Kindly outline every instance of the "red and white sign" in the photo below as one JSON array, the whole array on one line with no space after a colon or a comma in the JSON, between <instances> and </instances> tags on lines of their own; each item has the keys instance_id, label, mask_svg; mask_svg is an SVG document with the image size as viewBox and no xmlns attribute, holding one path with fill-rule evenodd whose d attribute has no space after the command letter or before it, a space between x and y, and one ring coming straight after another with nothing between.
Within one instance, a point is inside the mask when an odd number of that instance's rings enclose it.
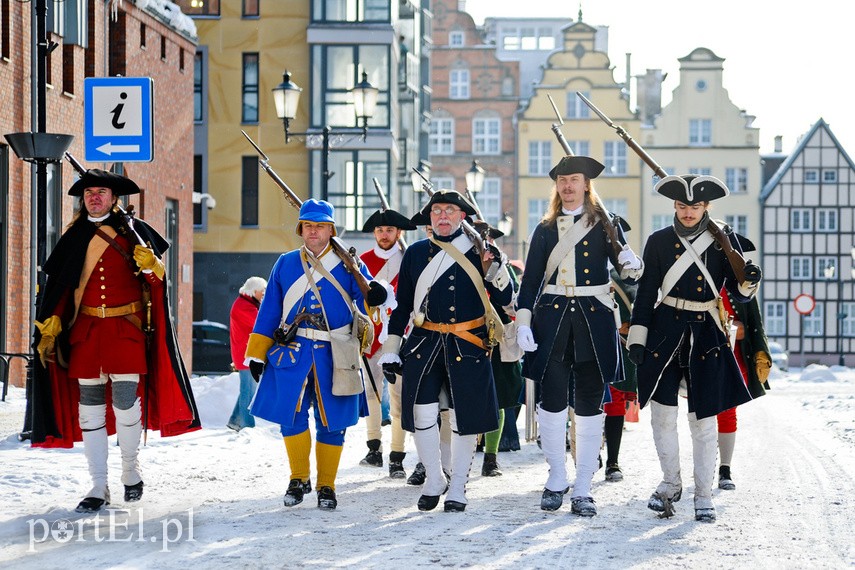
<instances>
[{"instance_id":1,"label":"red and white sign","mask_svg":"<svg viewBox=\"0 0 855 570\"><path fill-rule=\"evenodd\" d=\"M803 315L807 315L811 313L814 309L816 305L815 299L811 296L807 294L800 294L795 298L793 302L795 308L797 312Z\"/></svg>"}]
</instances>

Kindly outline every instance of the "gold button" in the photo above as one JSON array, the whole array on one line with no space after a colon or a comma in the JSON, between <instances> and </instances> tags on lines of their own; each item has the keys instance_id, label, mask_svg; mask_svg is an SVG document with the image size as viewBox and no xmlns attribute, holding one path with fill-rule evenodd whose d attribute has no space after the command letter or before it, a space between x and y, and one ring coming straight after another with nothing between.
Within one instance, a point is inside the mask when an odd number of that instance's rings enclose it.
<instances>
[{"instance_id":1,"label":"gold button","mask_svg":"<svg viewBox=\"0 0 855 570\"><path fill-rule=\"evenodd\" d=\"M659 356L658 352L654 352L653 356L656 358L660 357Z\"/></svg>"},{"instance_id":2,"label":"gold button","mask_svg":"<svg viewBox=\"0 0 855 570\"><path fill-rule=\"evenodd\" d=\"M698 287L697 290L698 292L702 292L703 290L703 288L702 287Z\"/></svg>"},{"instance_id":3,"label":"gold button","mask_svg":"<svg viewBox=\"0 0 855 570\"><path fill-rule=\"evenodd\" d=\"M562 274L563 273L566 273L567 272L566 268L565 268L561 269Z\"/></svg>"},{"instance_id":4,"label":"gold button","mask_svg":"<svg viewBox=\"0 0 855 570\"><path fill-rule=\"evenodd\" d=\"M591 271L587 268L585 268L584 270L584 274L585 272L586 274L590 272Z\"/></svg>"},{"instance_id":5,"label":"gold button","mask_svg":"<svg viewBox=\"0 0 855 570\"><path fill-rule=\"evenodd\" d=\"M566 280L562 279L561 281L561 285L567 285L567 284Z\"/></svg>"},{"instance_id":6,"label":"gold button","mask_svg":"<svg viewBox=\"0 0 855 570\"><path fill-rule=\"evenodd\" d=\"M457 356L456 359L456 361L460 362L463 359L459 356Z\"/></svg>"},{"instance_id":7,"label":"gold button","mask_svg":"<svg viewBox=\"0 0 855 570\"><path fill-rule=\"evenodd\" d=\"M449 307L450 312L451 311L455 311L455 307L454 306L450 306L452 307Z\"/></svg>"},{"instance_id":8,"label":"gold button","mask_svg":"<svg viewBox=\"0 0 855 570\"><path fill-rule=\"evenodd\" d=\"M104 270L104 268L103 267L99 267L99 271L103 272Z\"/></svg>"},{"instance_id":9,"label":"gold button","mask_svg":"<svg viewBox=\"0 0 855 570\"><path fill-rule=\"evenodd\" d=\"M588 242L589 241L585 240L581 243L586 246L588 245Z\"/></svg>"},{"instance_id":10,"label":"gold button","mask_svg":"<svg viewBox=\"0 0 855 570\"><path fill-rule=\"evenodd\" d=\"M102 303L101 307L106 308L106 304Z\"/></svg>"},{"instance_id":11,"label":"gold button","mask_svg":"<svg viewBox=\"0 0 855 570\"><path fill-rule=\"evenodd\" d=\"M452 323L455 323L456 321L457 320L453 317L448 320Z\"/></svg>"},{"instance_id":12,"label":"gold button","mask_svg":"<svg viewBox=\"0 0 855 570\"><path fill-rule=\"evenodd\" d=\"M703 319L703 315L700 314L696 316L697 320L701 320Z\"/></svg>"},{"instance_id":13,"label":"gold button","mask_svg":"<svg viewBox=\"0 0 855 570\"><path fill-rule=\"evenodd\" d=\"M101 290L107 289L106 288L106 286L104 285L102 285L100 286Z\"/></svg>"},{"instance_id":14,"label":"gold button","mask_svg":"<svg viewBox=\"0 0 855 570\"><path fill-rule=\"evenodd\" d=\"M701 355L701 360L705 360L705 355Z\"/></svg>"},{"instance_id":15,"label":"gold button","mask_svg":"<svg viewBox=\"0 0 855 570\"><path fill-rule=\"evenodd\" d=\"M590 307L590 311L593 312L595 311L595 308L594 307Z\"/></svg>"},{"instance_id":16,"label":"gold button","mask_svg":"<svg viewBox=\"0 0 855 570\"><path fill-rule=\"evenodd\" d=\"M697 280L701 281L703 280L703 276L699 275L697 276Z\"/></svg>"},{"instance_id":17,"label":"gold button","mask_svg":"<svg viewBox=\"0 0 855 570\"><path fill-rule=\"evenodd\" d=\"M106 297L105 295L101 295L101 298L102 300L107 298Z\"/></svg>"},{"instance_id":18,"label":"gold button","mask_svg":"<svg viewBox=\"0 0 855 570\"><path fill-rule=\"evenodd\" d=\"M104 278L106 277L102 276L101 275L100 280L104 281L106 279Z\"/></svg>"},{"instance_id":19,"label":"gold button","mask_svg":"<svg viewBox=\"0 0 855 570\"><path fill-rule=\"evenodd\" d=\"M557 304L554 304L554 308L557 309L559 308L559 304L555 303Z\"/></svg>"},{"instance_id":20,"label":"gold button","mask_svg":"<svg viewBox=\"0 0 855 570\"><path fill-rule=\"evenodd\" d=\"M590 280L586 280L585 283L588 285L590 285L591 281Z\"/></svg>"},{"instance_id":21,"label":"gold button","mask_svg":"<svg viewBox=\"0 0 855 570\"><path fill-rule=\"evenodd\" d=\"M680 258L680 254L676 254L678 255L675 255L675 259L679 259Z\"/></svg>"},{"instance_id":22,"label":"gold button","mask_svg":"<svg viewBox=\"0 0 855 570\"><path fill-rule=\"evenodd\" d=\"M675 246L676 249L679 249L681 247L680 243L676 243Z\"/></svg>"},{"instance_id":23,"label":"gold button","mask_svg":"<svg viewBox=\"0 0 855 570\"><path fill-rule=\"evenodd\" d=\"M583 255L583 256L587 257L589 254L588 252L584 252Z\"/></svg>"},{"instance_id":24,"label":"gold button","mask_svg":"<svg viewBox=\"0 0 855 570\"><path fill-rule=\"evenodd\" d=\"M97 261L100 263L104 262L103 261L103 258L101 258Z\"/></svg>"}]
</instances>

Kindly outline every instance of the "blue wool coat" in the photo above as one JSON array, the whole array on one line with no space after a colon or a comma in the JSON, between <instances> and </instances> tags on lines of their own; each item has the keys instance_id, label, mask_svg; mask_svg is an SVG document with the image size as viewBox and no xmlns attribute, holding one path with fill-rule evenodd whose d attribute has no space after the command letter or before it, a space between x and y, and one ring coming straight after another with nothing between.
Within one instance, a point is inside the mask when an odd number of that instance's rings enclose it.
<instances>
[{"instance_id":1,"label":"blue wool coat","mask_svg":"<svg viewBox=\"0 0 855 570\"><path fill-rule=\"evenodd\" d=\"M287 427L292 426L309 381L313 382L322 424L332 431L341 430L356 424L360 416L364 394L349 396L332 395L332 354L329 342L317 341L297 336L287 345L274 344L267 353L267 363L250 410L253 415ZM284 297L290 286L304 274L300 258L301 250L294 250L281 255L272 269L265 294L252 332L272 339L282 320ZM352 324L352 310L335 287L327 279L319 278L316 282L323 301L330 330ZM348 293L360 311L365 311L364 300L355 280L339 260L330 272ZM301 298L288 312L286 322L292 323L297 312L304 311L322 315L321 306L308 284ZM372 278L363 264L360 271L368 279ZM330 249L320 257L335 255ZM304 322L301 328L309 326Z\"/></svg>"}]
</instances>

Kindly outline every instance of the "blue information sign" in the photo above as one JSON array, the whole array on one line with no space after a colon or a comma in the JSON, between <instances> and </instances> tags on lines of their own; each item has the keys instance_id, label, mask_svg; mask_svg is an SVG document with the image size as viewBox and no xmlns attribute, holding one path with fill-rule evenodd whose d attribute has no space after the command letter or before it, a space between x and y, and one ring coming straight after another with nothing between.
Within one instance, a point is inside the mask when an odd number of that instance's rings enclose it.
<instances>
[{"instance_id":1,"label":"blue information sign","mask_svg":"<svg viewBox=\"0 0 855 570\"><path fill-rule=\"evenodd\" d=\"M153 80L147 77L104 77L100 78L85 78L84 85L85 127L85 159L90 162L149 162L153 160Z\"/></svg>"}]
</instances>

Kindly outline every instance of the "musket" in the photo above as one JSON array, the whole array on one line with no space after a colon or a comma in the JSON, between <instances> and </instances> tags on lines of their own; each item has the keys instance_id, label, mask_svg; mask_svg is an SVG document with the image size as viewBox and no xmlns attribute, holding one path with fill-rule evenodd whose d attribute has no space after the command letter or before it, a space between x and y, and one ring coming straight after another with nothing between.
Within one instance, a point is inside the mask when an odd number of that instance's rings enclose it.
<instances>
[{"instance_id":1,"label":"musket","mask_svg":"<svg viewBox=\"0 0 855 570\"><path fill-rule=\"evenodd\" d=\"M619 137L649 166L660 179L664 178L668 175L665 171L626 131L623 127L616 125L588 99L582 93L576 93L588 107L605 123L614 130ZM721 228L710 218L708 228L713 237L726 256L739 283L745 282L745 269L746 261L740 253L734 249L730 241Z\"/></svg>"},{"instance_id":2,"label":"musket","mask_svg":"<svg viewBox=\"0 0 855 570\"><path fill-rule=\"evenodd\" d=\"M387 199L377 178L373 176L372 180L376 191L377 192L381 202L381 207L382 211L390 210L391 209ZM397 242L402 252L408 247L406 242L402 236L398 238Z\"/></svg>"},{"instance_id":3,"label":"musket","mask_svg":"<svg viewBox=\"0 0 855 570\"><path fill-rule=\"evenodd\" d=\"M568 142L561 131L561 127L564 123L563 119L551 96L547 93L547 97L554 111L559 122L551 124L551 129L556 137L566 156L574 156L574 153ZM622 246L618 239L618 234L613 221L608 219L608 215L602 215L601 219L605 231L608 238L611 243L616 256L619 256L622 251ZM606 211L604 205L599 203L600 208L598 210L605 214ZM600 202L598 198L597 202Z\"/></svg>"},{"instance_id":4,"label":"musket","mask_svg":"<svg viewBox=\"0 0 855 570\"><path fill-rule=\"evenodd\" d=\"M361 272L355 248L346 246L337 236L333 236L330 241L333 252L342 260L345 268L354 278L357 285L365 298L367 298L369 287L369 282ZM278 175L269 164L269 158L255 142L245 131L240 130L259 155L259 163L262 168L273 180L282 191L287 202L298 211L302 205L302 201Z\"/></svg>"}]
</instances>

